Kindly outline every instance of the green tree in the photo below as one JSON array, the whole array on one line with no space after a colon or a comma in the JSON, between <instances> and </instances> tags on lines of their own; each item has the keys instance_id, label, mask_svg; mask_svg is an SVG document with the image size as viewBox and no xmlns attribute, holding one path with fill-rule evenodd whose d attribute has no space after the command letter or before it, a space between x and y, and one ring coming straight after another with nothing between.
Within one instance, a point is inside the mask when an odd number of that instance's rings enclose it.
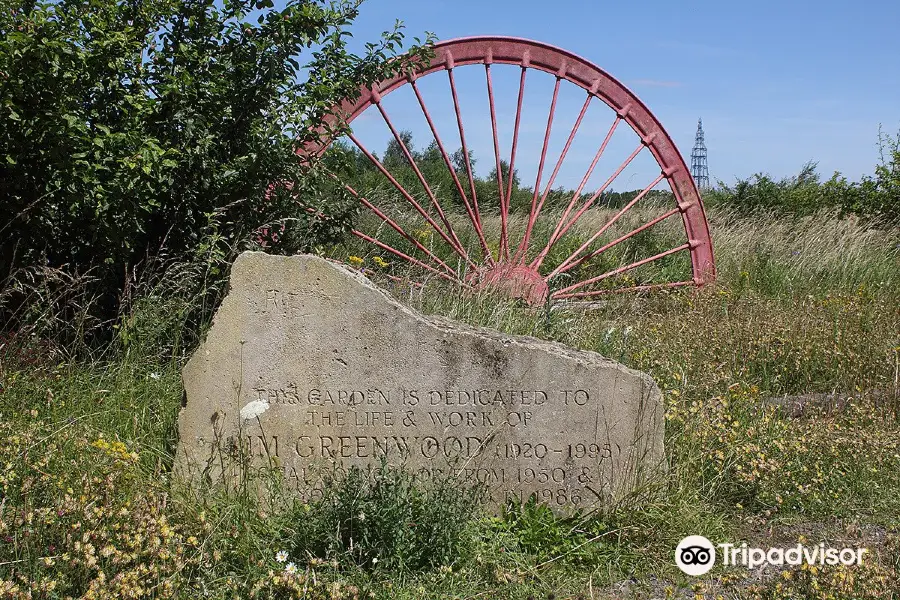
<instances>
[{"instance_id":1,"label":"green tree","mask_svg":"<svg viewBox=\"0 0 900 600\"><path fill-rule=\"evenodd\" d=\"M295 151L341 129L340 121L326 118L341 99L357 95L360 86L407 69L428 52L428 43L417 42L410 55L396 59L403 40L401 23L358 56L347 50L348 28L358 13L359 1L341 0L331 3L291 0L280 10L269 0L130 0L123 2L68 0L27 2L0 0L0 212L0 274L35 265L48 265L80 272L92 269L111 309L133 265L164 248L171 257L186 255L197 245L204 227L213 219L224 239L233 244L261 237L271 250L287 252L312 248L344 232L354 207L324 175L320 160L299 161Z\"/></svg>"},{"instance_id":2,"label":"green tree","mask_svg":"<svg viewBox=\"0 0 900 600\"><path fill-rule=\"evenodd\" d=\"M386 168L390 169L401 167L408 167L410 163L400 144L393 136L389 141L385 150L382 161ZM412 133L409 131L401 131L397 133L403 145L417 163L418 159L412 141Z\"/></svg>"}]
</instances>

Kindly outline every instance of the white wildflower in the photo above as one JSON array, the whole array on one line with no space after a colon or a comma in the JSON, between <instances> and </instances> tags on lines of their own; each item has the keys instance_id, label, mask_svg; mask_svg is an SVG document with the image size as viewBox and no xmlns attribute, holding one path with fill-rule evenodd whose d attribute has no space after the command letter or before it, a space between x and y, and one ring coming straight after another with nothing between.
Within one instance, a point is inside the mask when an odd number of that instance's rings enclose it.
<instances>
[{"instance_id":1,"label":"white wildflower","mask_svg":"<svg viewBox=\"0 0 900 600\"><path fill-rule=\"evenodd\" d=\"M282 550L278 552L277 552L275 556L275 560L280 563L282 563L286 562L288 557L288 553L286 551Z\"/></svg>"},{"instance_id":2,"label":"white wildflower","mask_svg":"<svg viewBox=\"0 0 900 600\"><path fill-rule=\"evenodd\" d=\"M298 571L296 564L292 562L288 563L285 567L285 572L288 574L293 575L297 573Z\"/></svg>"},{"instance_id":3,"label":"white wildflower","mask_svg":"<svg viewBox=\"0 0 900 600\"><path fill-rule=\"evenodd\" d=\"M269 407L269 403L259 400L254 400L245 405L240 411L240 416L242 420L249 420L257 417L266 411Z\"/></svg>"}]
</instances>

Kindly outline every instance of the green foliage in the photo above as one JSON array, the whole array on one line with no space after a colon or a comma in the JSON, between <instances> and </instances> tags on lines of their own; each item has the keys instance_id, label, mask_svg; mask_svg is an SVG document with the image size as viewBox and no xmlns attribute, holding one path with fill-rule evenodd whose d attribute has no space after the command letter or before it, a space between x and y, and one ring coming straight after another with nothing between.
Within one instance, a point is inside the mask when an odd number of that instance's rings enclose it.
<instances>
[{"instance_id":1,"label":"green foliage","mask_svg":"<svg viewBox=\"0 0 900 600\"><path fill-rule=\"evenodd\" d=\"M600 539L609 536L611 529L598 515L588 519L582 515L562 516L555 514L547 505L538 503L532 498L526 503L517 505L513 504L509 505L502 519L494 519L494 526L504 533L509 533L518 546L517 550L533 556L540 562L551 560L574 564L584 563L601 560L603 555L610 553L609 547Z\"/></svg>"},{"instance_id":2,"label":"green foliage","mask_svg":"<svg viewBox=\"0 0 900 600\"><path fill-rule=\"evenodd\" d=\"M422 203L428 204L428 195L403 149L409 153L432 192L439 200L444 208L463 210L462 198L453 177L454 173L467 197L471 196L469 188L465 157L460 149L448 153L445 159L435 141L422 151L415 149L411 131L399 131L399 136L403 146L395 139L390 139L382 155L373 154L374 158L409 192ZM328 155L340 158L345 167L340 173L345 181L368 197L379 199L378 205L383 208L406 203L406 201L364 152L346 142L338 141L329 150ZM470 149L470 164L474 167L476 161ZM447 165L448 161L453 169L452 173ZM496 198L496 183L494 193Z\"/></svg>"},{"instance_id":3,"label":"green foliage","mask_svg":"<svg viewBox=\"0 0 900 600\"><path fill-rule=\"evenodd\" d=\"M900 132L894 138L879 131L879 139L880 159L873 176L864 176L858 184L850 183L836 174L826 185L831 186L830 193L841 198L841 208L844 212L872 218L894 225L900 224Z\"/></svg>"},{"instance_id":4,"label":"green foliage","mask_svg":"<svg viewBox=\"0 0 900 600\"><path fill-rule=\"evenodd\" d=\"M426 52L417 46L408 58L393 60L404 39L399 24L359 57L347 51L348 26L357 15L358 2L346 0L328 4L292 0L279 10L268 0L156 0L138 3L100 3L81 0L21 4L4 0L0 11L0 177L4 182L2 213L12 220L1 223L0 273L36 266L64 267L69 274L92 271L101 309L113 315L128 272L143 260L164 250L177 259L194 250L208 221L215 215L221 235L233 245L257 241L276 253L309 250L344 233L355 206L321 175L320 164L299 162L294 151L340 125L326 126L326 117L339 100L358 94L359 86L401 71ZM305 67L298 61L301 55L310 57Z\"/></svg>"},{"instance_id":5,"label":"green foliage","mask_svg":"<svg viewBox=\"0 0 900 600\"><path fill-rule=\"evenodd\" d=\"M807 163L796 176L775 180L766 174L759 173L748 179L739 179L733 187L719 181L719 188L708 192L703 197L708 206L721 205L743 214L779 214L801 216L808 216L823 210L831 210L846 215L855 215L868 221L890 227L900 224L900 133L894 138L879 131L880 160L873 175L866 175L858 182L851 182L836 172L827 182L821 182L814 163Z\"/></svg>"},{"instance_id":6,"label":"green foliage","mask_svg":"<svg viewBox=\"0 0 900 600\"><path fill-rule=\"evenodd\" d=\"M384 463L368 472L354 467L344 474L329 477L324 484L324 496L309 506L300 506L297 517L299 525L296 537L287 541L294 555L310 554L325 559L337 559L342 563L353 563L367 569L421 570L455 565L466 552L467 539L481 511L482 489L462 487L453 475L426 479L417 477L401 468Z\"/></svg>"},{"instance_id":7,"label":"green foliage","mask_svg":"<svg viewBox=\"0 0 900 600\"><path fill-rule=\"evenodd\" d=\"M224 274L228 271L234 252L220 233L216 221L211 221L202 231L202 236L190 255L177 260L151 260L144 270L128 281L113 329L115 335L109 349L126 357L164 362L177 358L194 345L202 333L203 326L211 321L213 312L226 289Z\"/></svg>"},{"instance_id":8,"label":"green foliage","mask_svg":"<svg viewBox=\"0 0 900 600\"><path fill-rule=\"evenodd\" d=\"M732 188L720 182L720 188L709 192L704 198L711 205L720 204L744 214L774 212L807 215L825 208L821 185L815 163L806 163L798 175L776 181L767 174L758 173L747 179L739 179Z\"/></svg>"}]
</instances>

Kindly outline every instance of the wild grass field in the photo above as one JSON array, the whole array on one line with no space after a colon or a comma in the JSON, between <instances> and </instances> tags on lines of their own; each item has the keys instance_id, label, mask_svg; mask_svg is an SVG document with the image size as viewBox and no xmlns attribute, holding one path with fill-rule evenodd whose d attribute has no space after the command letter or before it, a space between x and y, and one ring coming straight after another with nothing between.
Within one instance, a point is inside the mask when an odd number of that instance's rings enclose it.
<instances>
[{"instance_id":1,"label":"wild grass field","mask_svg":"<svg viewBox=\"0 0 900 600\"><path fill-rule=\"evenodd\" d=\"M422 482L386 465L373 481L354 477L334 482L323 500L308 506L291 499L274 484L266 503L244 489L191 488L171 475L181 397L180 369L194 342L171 335L195 299L177 294L182 281L195 282L220 264L213 253L202 256L198 266L172 270L166 280L148 282L117 323L117 339L87 359L36 338L6 337L0 365L0 598L651 598L899 598L900 582L900 233L828 214L803 217L740 216L721 209L709 211L719 279L705 289L608 296L590 310L534 308L485 293L475 295L432 282L420 289L386 279L374 253L352 245L338 248L415 309L510 333L532 335L595 351L651 374L665 393L667 475L621 504L597 513L560 519L539 505L510 506L503 515L491 516L452 481ZM749 573L739 568L718 568L696 580L681 574L672 560L676 543L690 533L762 547L825 543L869 548L863 567L807 567ZM72 318L53 326L78 326Z\"/></svg>"}]
</instances>

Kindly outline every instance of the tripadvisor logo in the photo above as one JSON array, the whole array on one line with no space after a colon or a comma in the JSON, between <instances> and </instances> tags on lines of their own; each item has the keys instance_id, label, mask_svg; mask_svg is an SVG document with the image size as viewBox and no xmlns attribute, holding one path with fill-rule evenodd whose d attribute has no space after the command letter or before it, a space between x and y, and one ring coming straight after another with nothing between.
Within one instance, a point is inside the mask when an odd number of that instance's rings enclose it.
<instances>
[{"instance_id":1,"label":"tripadvisor logo","mask_svg":"<svg viewBox=\"0 0 900 600\"><path fill-rule=\"evenodd\" d=\"M676 547L675 560L678 567L685 573L692 576L702 575L711 570L716 561L716 547L721 551L722 565L727 566L743 566L750 570L766 565L799 565L805 563L811 565L861 565L867 548L829 548L823 543L813 546L805 546L801 544L788 548L753 548L744 543L739 546L732 543L721 543L715 546L706 537L694 535L684 538Z\"/></svg>"},{"instance_id":2,"label":"tripadvisor logo","mask_svg":"<svg viewBox=\"0 0 900 600\"><path fill-rule=\"evenodd\" d=\"M697 535L685 537L676 547L675 556L675 560L678 567L685 573L692 576L698 576L707 573L715 564L716 553L715 548L711 542L705 537Z\"/></svg>"}]
</instances>

